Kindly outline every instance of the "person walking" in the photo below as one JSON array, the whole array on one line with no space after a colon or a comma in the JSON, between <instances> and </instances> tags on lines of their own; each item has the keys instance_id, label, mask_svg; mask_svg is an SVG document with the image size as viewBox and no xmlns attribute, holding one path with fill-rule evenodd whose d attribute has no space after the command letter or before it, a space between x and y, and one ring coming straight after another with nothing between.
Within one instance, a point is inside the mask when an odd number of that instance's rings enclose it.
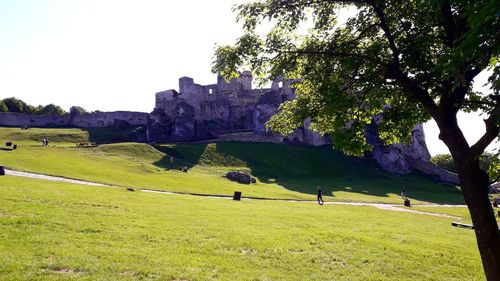
<instances>
[{"instance_id":1,"label":"person walking","mask_svg":"<svg viewBox=\"0 0 500 281\"><path fill-rule=\"evenodd\" d=\"M324 203L324 201L322 197L322 190L320 186L317 186L317 200L319 205L323 205Z\"/></svg>"},{"instance_id":2,"label":"person walking","mask_svg":"<svg viewBox=\"0 0 500 281\"><path fill-rule=\"evenodd\" d=\"M406 197L406 191L404 185L402 188L401 195L402 199L405 199Z\"/></svg>"}]
</instances>

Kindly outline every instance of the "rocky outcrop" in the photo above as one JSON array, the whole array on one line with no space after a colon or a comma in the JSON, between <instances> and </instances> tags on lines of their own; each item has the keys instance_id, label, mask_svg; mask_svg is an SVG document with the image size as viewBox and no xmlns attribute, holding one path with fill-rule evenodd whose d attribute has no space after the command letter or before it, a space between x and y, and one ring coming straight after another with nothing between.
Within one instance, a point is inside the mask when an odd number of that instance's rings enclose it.
<instances>
[{"instance_id":1,"label":"rocky outcrop","mask_svg":"<svg viewBox=\"0 0 500 281\"><path fill-rule=\"evenodd\" d=\"M419 171L433 178L437 181L448 184L455 185L460 185L458 175L440 167L433 164L427 161L424 161L419 159L415 159L409 158L409 162L411 163L411 167L415 170Z\"/></svg>"},{"instance_id":2,"label":"rocky outcrop","mask_svg":"<svg viewBox=\"0 0 500 281\"><path fill-rule=\"evenodd\" d=\"M226 178L230 179L229 180L237 182L243 184L249 184L253 182L251 176L243 172L231 171L226 174Z\"/></svg>"},{"instance_id":3,"label":"rocky outcrop","mask_svg":"<svg viewBox=\"0 0 500 281\"><path fill-rule=\"evenodd\" d=\"M365 132L368 143L373 146L373 150L369 153L369 157L373 158L383 169L389 172L397 174L406 174L414 170L416 170L430 176L440 182L455 185L459 184L458 176L429 162L431 157L426 145L425 139L425 135L422 124L417 124L413 130L412 135L411 143L407 145L403 144L398 144L387 146L382 143L378 136L377 130L377 126L381 120L381 115L373 117L373 122Z\"/></svg>"},{"instance_id":4,"label":"rocky outcrop","mask_svg":"<svg viewBox=\"0 0 500 281\"><path fill-rule=\"evenodd\" d=\"M385 170L392 173L401 174L409 173L413 169L412 164L412 160L420 160L428 163L430 157L425 141L425 136L422 124L417 124L413 130L411 143L409 145L399 144L385 146L378 136L377 128L382 119L382 115L380 114L373 118L370 126L366 129L365 134L368 143L372 145L373 148L369 155L371 157Z\"/></svg>"}]
</instances>

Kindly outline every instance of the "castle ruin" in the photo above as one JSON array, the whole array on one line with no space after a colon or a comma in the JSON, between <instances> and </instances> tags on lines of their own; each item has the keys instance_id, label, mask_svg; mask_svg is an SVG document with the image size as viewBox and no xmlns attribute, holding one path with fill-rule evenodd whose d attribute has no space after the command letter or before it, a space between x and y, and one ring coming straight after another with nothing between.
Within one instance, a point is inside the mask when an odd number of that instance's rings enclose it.
<instances>
[{"instance_id":1,"label":"castle ruin","mask_svg":"<svg viewBox=\"0 0 500 281\"><path fill-rule=\"evenodd\" d=\"M277 112L281 103L294 99L295 90L291 86L292 80L280 78L273 81L271 88L265 89L252 89L252 74L248 71L243 71L239 78L235 78L227 82L219 75L217 79L217 84L203 85L196 84L192 78L186 77L179 78L179 91L171 90L156 93L155 110L149 115L150 121L147 132L147 140L155 142L204 140L220 138L230 140L251 140L269 142L291 142L317 146L329 143L329 138L307 129L307 125L298 129L288 137L266 131L265 123Z\"/></svg>"}]
</instances>

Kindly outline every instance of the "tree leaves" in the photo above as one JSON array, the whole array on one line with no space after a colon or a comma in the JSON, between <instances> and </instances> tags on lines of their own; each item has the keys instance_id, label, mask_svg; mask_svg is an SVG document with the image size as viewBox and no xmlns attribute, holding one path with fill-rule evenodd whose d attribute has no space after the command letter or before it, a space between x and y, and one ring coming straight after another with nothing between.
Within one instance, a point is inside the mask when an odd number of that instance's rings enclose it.
<instances>
[{"instance_id":1,"label":"tree leaves","mask_svg":"<svg viewBox=\"0 0 500 281\"><path fill-rule=\"evenodd\" d=\"M245 29L245 35L239 38L234 46L224 46L217 49L213 69L228 78L235 76L241 67L250 68L260 79L272 79L279 76L301 80L296 85L296 100L282 105L279 114L269 120L269 128L284 133L290 132L295 128L303 125L303 121L310 117L311 128L323 134L329 134L335 142L335 146L350 154L361 154L362 150L370 148L363 136L364 129L372 122L372 116L383 113L385 117L379 126L380 137L387 144L409 141L413 126L417 123L439 117L438 110L455 113L459 110L493 112L493 108L498 105L498 50L499 10L494 0L472 1L359 1L313 0L309 1L291 0L266 0L237 6L236 10ZM490 82L495 91L494 96L472 92L472 79L489 65L494 69ZM357 14L340 26L338 19L347 3L356 6ZM268 34L258 34L257 27L267 20L274 26ZM305 34L298 31L301 25L308 24L309 28Z\"/></svg>"}]
</instances>

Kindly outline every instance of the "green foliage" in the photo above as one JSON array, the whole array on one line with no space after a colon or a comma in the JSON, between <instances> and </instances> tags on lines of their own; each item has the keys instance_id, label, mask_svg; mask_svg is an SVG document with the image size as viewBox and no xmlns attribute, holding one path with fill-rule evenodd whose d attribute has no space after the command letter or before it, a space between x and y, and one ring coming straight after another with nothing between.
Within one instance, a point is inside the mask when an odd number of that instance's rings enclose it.
<instances>
[{"instance_id":1,"label":"green foliage","mask_svg":"<svg viewBox=\"0 0 500 281\"><path fill-rule=\"evenodd\" d=\"M63 115L67 113L59 106L53 104L49 104L44 106L40 105L36 106L32 106L21 100L13 97L9 97L11 98L6 98L0 101L0 112L9 112L22 113L42 115L45 114L52 114ZM6 106L6 111L4 107L3 108L2 104Z\"/></svg>"},{"instance_id":2,"label":"green foliage","mask_svg":"<svg viewBox=\"0 0 500 281\"><path fill-rule=\"evenodd\" d=\"M237 74L236 70L248 66L261 78L273 78L280 75L292 79L301 79L297 82L296 100L283 104L279 113L268 122L268 127L275 131L285 134L302 125L306 118L311 118L311 128L323 134L331 135L336 147L347 153L358 155L371 148L366 142L363 132L374 116L383 113L385 117L379 127L381 139L387 144L409 141L414 124L438 117L435 101L443 103L445 109L454 114L460 109L467 111L480 111L500 115L494 108L500 98L472 91L471 81L482 69L491 68L490 86L499 86L495 78L499 71L498 54L499 48L497 32L500 28L499 9L496 0L473 1L335 1L265 0L237 6L238 18L246 32L233 46L221 46L216 50L213 71L220 71L223 76L232 77ZM338 20L347 3L356 6L356 14L341 25ZM272 27L267 34L258 34L258 26L271 21Z\"/></svg>"},{"instance_id":3,"label":"green foliage","mask_svg":"<svg viewBox=\"0 0 500 281\"><path fill-rule=\"evenodd\" d=\"M48 105L42 107L34 113L41 115L48 114L50 114L63 115L67 113L60 107L56 105L52 104L48 104Z\"/></svg>"},{"instance_id":4,"label":"green foliage","mask_svg":"<svg viewBox=\"0 0 500 281\"><path fill-rule=\"evenodd\" d=\"M83 108L79 106L72 106L69 111L71 115L72 114L83 114L88 112Z\"/></svg>"},{"instance_id":5,"label":"green foliage","mask_svg":"<svg viewBox=\"0 0 500 281\"><path fill-rule=\"evenodd\" d=\"M8 107L8 112L25 113L33 113L35 110L32 106L19 99L12 97L8 98L6 98L1 101L6 105L7 109Z\"/></svg>"},{"instance_id":6,"label":"green foliage","mask_svg":"<svg viewBox=\"0 0 500 281\"><path fill-rule=\"evenodd\" d=\"M457 171L454 164L452 156L449 154L440 154L433 156L430 160L430 162L442 168L452 172L457 173Z\"/></svg>"},{"instance_id":7,"label":"green foliage","mask_svg":"<svg viewBox=\"0 0 500 281\"><path fill-rule=\"evenodd\" d=\"M498 181L500 180L500 158L499 154L497 154L486 152L479 158L481 168L487 172L491 181L493 182Z\"/></svg>"},{"instance_id":8,"label":"green foliage","mask_svg":"<svg viewBox=\"0 0 500 281\"><path fill-rule=\"evenodd\" d=\"M0 100L0 112L8 112L8 108L2 100Z\"/></svg>"},{"instance_id":9,"label":"green foliage","mask_svg":"<svg viewBox=\"0 0 500 281\"><path fill-rule=\"evenodd\" d=\"M492 182L500 180L500 159L498 154L493 153L489 152L485 152L484 154L479 157L479 163L481 168L488 173L489 177ZM441 154L431 157L430 162L440 167L455 173L457 173L457 169L455 167L452 156L449 154Z\"/></svg>"}]
</instances>

